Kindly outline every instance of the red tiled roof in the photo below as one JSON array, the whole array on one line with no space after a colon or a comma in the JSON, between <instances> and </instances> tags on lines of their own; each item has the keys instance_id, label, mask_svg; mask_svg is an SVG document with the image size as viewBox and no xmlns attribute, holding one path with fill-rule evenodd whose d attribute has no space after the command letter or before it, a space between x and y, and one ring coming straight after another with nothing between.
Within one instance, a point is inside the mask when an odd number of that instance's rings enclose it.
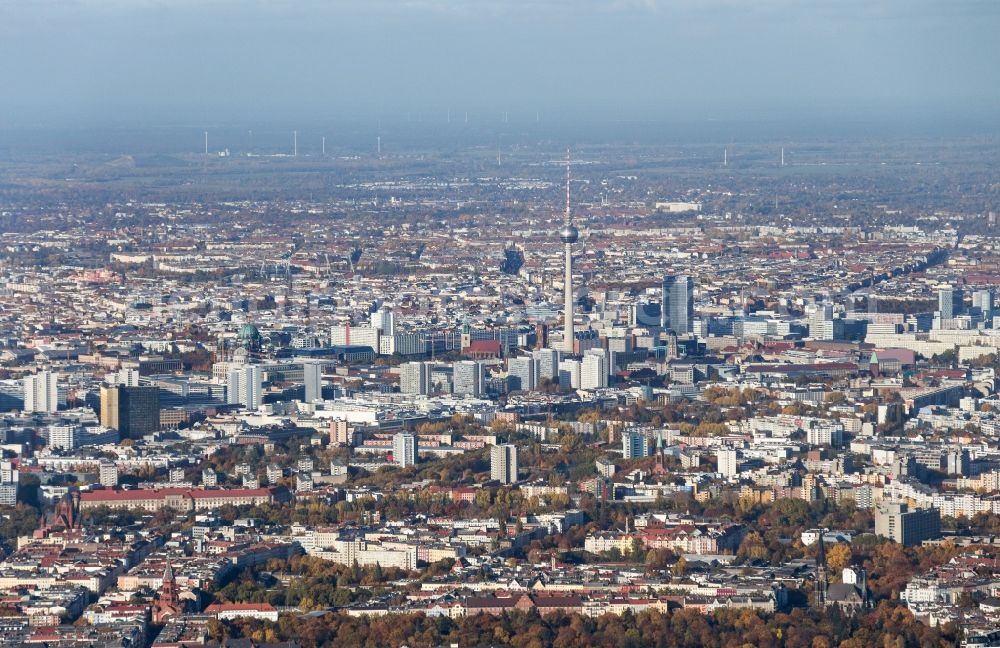
<instances>
[{"instance_id":1,"label":"red tiled roof","mask_svg":"<svg viewBox=\"0 0 1000 648\"><path fill-rule=\"evenodd\" d=\"M220 612L233 611L247 611L272 612L276 610L271 604L267 603L216 603L209 606L205 609L205 614L216 614Z\"/></svg>"},{"instance_id":2,"label":"red tiled roof","mask_svg":"<svg viewBox=\"0 0 1000 648\"><path fill-rule=\"evenodd\" d=\"M261 497L273 494L273 489L269 488L245 489L197 489L175 488L164 488L152 490L144 489L130 490L104 489L82 492L80 496L81 501L94 502L109 501L154 500L164 499L169 496L189 496L195 499L207 499L221 497L239 498L244 497Z\"/></svg>"},{"instance_id":3,"label":"red tiled roof","mask_svg":"<svg viewBox=\"0 0 1000 648\"><path fill-rule=\"evenodd\" d=\"M499 353L501 349L501 345L499 340L476 340L470 342L470 343L466 350L473 352L478 352Z\"/></svg>"}]
</instances>

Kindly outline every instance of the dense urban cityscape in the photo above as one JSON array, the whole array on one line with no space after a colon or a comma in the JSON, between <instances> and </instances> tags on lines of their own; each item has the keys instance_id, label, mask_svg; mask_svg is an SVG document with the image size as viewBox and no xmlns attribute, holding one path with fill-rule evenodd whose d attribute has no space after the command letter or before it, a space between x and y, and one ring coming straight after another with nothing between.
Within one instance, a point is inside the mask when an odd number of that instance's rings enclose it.
<instances>
[{"instance_id":1,"label":"dense urban cityscape","mask_svg":"<svg viewBox=\"0 0 1000 648\"><path fill-rule=\"evenodd\" d=\"M664 168L683 153L604 146L561 151L524 143L490 168L477 148L445 158L427 150L395 153L179 154L170 160L81 158L74 177L48 181L21 171L4 177L0 292L3 539L3 645L190 647L217 642L314 646L357 639L359 645L731 645L730 633L759 633L752 645L993 645L1000 628L1000 578L994 534L1000 526L1000 399L997 395L999 254L989 190L963 210L946 210L906 185L961 171L942 150L939 171L916 171L903 160L847 163L821 174L789 145L772 161L724 150L714 166ZM138 177L189 178L233 192L248 164L261 176L260 197L164 199L164 181L147 189ZM274 194L291 179L328 182L308 201ZM861 188L877 172L898 203ZM801 187L772 203L759 200L776 186ZM128 198L108 201L106 184L133 187ZM465 164L480 172L456 178L447 167ZM425 171L404 172L418 155Z\"/></svg>"},{"instance_id":2,"label":"dense urban cityscape","mask_svg":"<svg viewBox=\"0 0 1000 648\"><path fill-rule=\"evenodd\" d=\"M0 648L1000 648L1000 47L1000 4L983 0L115 0L3 0L0 11Z\"/></svg>"}]
</instances>

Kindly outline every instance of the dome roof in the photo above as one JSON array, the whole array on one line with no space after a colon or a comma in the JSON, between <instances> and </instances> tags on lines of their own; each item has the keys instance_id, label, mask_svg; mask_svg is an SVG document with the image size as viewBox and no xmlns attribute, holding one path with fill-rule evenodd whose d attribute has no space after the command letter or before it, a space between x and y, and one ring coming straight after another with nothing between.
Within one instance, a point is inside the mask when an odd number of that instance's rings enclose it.
<instances>
[{"instance_id":1,"label":"dome roof","mask_svg":"<svg viewBox=\"0 0 1000 648\"><path fill-rule=\"evenodd\" d=\"M244 339L244 340L260 338L261 335L258 329L253 324L247 323L240 328L238 335L239 339Z\"/></svg>"}]
</instances>

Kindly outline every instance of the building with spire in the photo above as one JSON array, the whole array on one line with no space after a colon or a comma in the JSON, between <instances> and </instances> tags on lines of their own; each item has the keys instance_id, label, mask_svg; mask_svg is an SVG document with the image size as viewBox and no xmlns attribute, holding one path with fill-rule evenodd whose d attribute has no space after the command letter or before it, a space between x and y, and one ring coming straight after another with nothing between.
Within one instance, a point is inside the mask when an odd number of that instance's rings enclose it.
<instances>
[{"instance_id":1,"label":"building with spire","mask_svg":"<svg viewBox=\"0 0 1000 648\"><path fill-rule=\"evenodd\" d=\"M827 592L829 585L826 564L825 542L821 536L818 543L818 548L815 560L815 575L813 605L816 609L822 609L826 607L827 603Z\"/></svg>"},{"instance_id":2,"label":"building with spire","mask_svg":"<svg viewBox=\"0 0 1000 648\"><path fill-rule=\"evenodd\" d=\"M655 461L653 471L654 475L661 475L667 472L665 464L665 451L662 434L657 435L655 450Z\"/></svg>"},{"instance_id":3,"label":"building with spire","mask_svg":"<svg viewBox=\"0 0 1000 648\"><path fill-rule=\"evenodd\" d=\"M817 543L818 547L815 562L815 573L814 594L812 603L814 608L820 610L833 606L839 607L843 612L854 612L870 609L872 604L872 597L867 585L866 573L863 569L855 570L849 567L843 569L840 583L830 584L826 562L825 543L821 535Z\"/></svg>"},{"instance_id":4,"label":"building with spire","mask_svg":"<svg viewBox=\"0 0 1000 648\"><path fill-rule=\"evenodd\" d=\"M181 601L175 577L170 562L168 561L165 568L159 595L153 609L153 622L157 625L162 625L168 618L181 615L184 611L184 607Z\"/></svg>"}]
</instances>

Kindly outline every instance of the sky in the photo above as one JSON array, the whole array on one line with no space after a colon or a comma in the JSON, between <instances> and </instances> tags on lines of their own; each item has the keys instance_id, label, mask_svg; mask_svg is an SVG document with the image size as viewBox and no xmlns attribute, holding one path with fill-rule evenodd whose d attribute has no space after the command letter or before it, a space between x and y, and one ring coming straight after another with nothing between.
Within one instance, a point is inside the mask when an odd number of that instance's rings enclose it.
<instances>
[{"instance_id":1,"label":"sky","mask_svg":"<svg viewBox=\"0 0 1000 648\"><path fill-rule=\"evenodd\" d=\"M0 125L22 122L173 122L308 119L335 116L420 114L421 118L509 113L512 120L545 115L570 115L615 120L765 120L827 118L976 118L1000 114L1000 0L23 0L0 0Z\"/></svg>"}]
</instances>

